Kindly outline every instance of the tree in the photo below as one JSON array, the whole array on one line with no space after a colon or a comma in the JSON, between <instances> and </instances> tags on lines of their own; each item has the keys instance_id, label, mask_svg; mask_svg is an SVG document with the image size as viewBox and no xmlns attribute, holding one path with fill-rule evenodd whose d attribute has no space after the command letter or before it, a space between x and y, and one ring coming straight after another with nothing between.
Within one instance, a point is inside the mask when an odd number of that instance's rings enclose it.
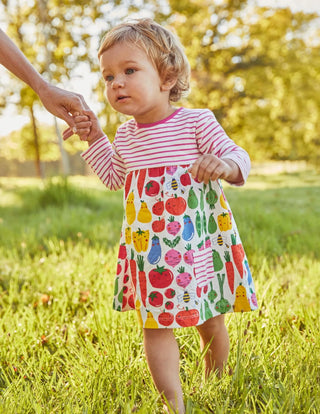
<instances>
[{"instance_id":1,"label":"tree","mask_svg":"<svg viewBox=\"0 0 320 414\"><path fill-rule=\"evenodd\" d=\"M271 9L249 6L248 1L226 0L215 3L205 0L183 4L177 0L170 0L171 12L169 21L176 30L186 48L192 69L193 89L189 99L189 105L197 107L207 107L212 109L231 137L248 149L253 159L259 160L270 159L319 159L319 112L320 102L319 93L320 83L319 48L320 40L317 14L292 13L289 9ZM306 35L307 29L313 26L318 29L314 30L313 43L308 42Z\"/></svg>"}]
</instances>

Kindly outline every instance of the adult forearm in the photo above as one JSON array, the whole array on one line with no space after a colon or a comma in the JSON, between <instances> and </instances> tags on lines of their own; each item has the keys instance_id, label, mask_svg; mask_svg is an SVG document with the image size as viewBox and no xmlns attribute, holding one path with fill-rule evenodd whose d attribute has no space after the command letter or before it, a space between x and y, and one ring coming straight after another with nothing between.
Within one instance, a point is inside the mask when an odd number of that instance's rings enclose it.
<instances>
[{"instance_id":1,"label":"adult forearm","mask_svg":"<svg viewBox=\"0 0 320 414\"><path fill-rule=\"evenodd\" d=\"M0 63L16 76L26 83L37 93L44 87L48 84L47 83L36 70L27 59L24 55L19 49L4 32L0 28Z\"/></svg>"}]
</instances>

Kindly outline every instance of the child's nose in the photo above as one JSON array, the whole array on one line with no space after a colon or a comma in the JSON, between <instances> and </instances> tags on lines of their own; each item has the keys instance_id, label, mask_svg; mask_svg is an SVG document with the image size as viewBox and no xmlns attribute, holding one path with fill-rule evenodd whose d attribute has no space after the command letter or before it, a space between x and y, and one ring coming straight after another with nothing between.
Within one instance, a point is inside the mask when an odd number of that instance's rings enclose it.
<instances>
[{"instance_id":1,"label":"child's nose","mask_svg":"<svg viewBox=\"0 0 320 414\"><path fill-rule=\"evenodd\" d=\"M123 87L124 85L124 80L122 76L119 76L115 77L112 83L112 88L116 89L117 88Z\"/></svg>"}]
</instances>

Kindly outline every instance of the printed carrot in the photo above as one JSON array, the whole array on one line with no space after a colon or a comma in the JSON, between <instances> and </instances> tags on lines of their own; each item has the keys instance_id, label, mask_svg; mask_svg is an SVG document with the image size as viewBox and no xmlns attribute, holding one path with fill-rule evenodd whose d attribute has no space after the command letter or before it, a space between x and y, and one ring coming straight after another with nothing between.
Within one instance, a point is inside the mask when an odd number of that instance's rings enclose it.
<instances>
[{"instance_id":1,"label":"printed carrot","mask_svg":"<svg viewBox=\"0 0 320 414\"><path fill-rule=\"evenodd\" d=\"M126 200L130 189L133 175L133 171L131 171L127 176L125 182L125 198Z\"/></svg>"},{"instance_id":2,"label":"printed carrot","mask_svg":"<svg viewBox=\"0 0 320 414\"><path fill-rule=\"evenodd\" d=\"M137 259L137 263L139 271L138 273L140 289L141 297L142 302L144 306L146 306L147 290L147 282L146 275L144 271L144 261L142 256L138 254Z\"/></svg>"},{"instance_id":3,"label":"printed carrot","mask_svg":"<svg viewBox=\"0 0 320 414\"><path fill-rule=\"evenodd\" d=\"M241 278L243 278L244 270L243 262L245 255L244 250L242 244L237 244L236 239L236 235L232 234L231 237L232 244L231 248L234 262L237 269L239 273Z\"/></svg>"},{"instance_id":4,"label":"printed carrot","mask_svg":"<svg viewBox=\"0 0 320 414\"><path fill-rule=\"evenodd\" d=\"M229 287L231 291L232 295L234 292L234 271L233 264L230 259L230 253L227 251L225 251L224 254L225 259L226 263L225 262L227 276Z\"/></svg>"},{"instance_id":5,"label":"printed carrot","mask_svg":"<svg viewBox=\"0 0 320 414\"><path fill-rule=\"evenodd\" d=\"M146 175L146 171L147 171L145 168L140 170L137 182L137 187L140 199L142 196L144 185Z\"/></svg>"},{"instance_id":6,"label":"printed carrot","mask_svg":"<svg viewBox=\"0 0 320 414\"><path fill-rule=\"evenodd\" d=\"M135 291L136 289L137 280L137 276L136 261L134 259L134 252L131 248L131 251L130 268L132 281L134 288Z\"/></svg>"}]
</instances>

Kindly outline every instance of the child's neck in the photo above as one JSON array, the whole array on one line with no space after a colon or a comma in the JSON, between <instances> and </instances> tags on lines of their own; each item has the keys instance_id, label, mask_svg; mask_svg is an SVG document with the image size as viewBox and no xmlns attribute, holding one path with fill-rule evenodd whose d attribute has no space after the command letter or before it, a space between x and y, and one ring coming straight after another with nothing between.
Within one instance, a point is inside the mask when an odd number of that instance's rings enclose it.
<instances>
[{"instance_id":1,"label":"child's neck","mask_svg":"<svg viewBox=\"0 0 320 414\"><path fill-rule=\"evenodd\" d=\"M144 118L143 120L139 120L139 118L135 118L137 125L141 126L146 125L150 125L160 123L163 121L164 121L173 115L178 109L179 108L175 107L170 106L167 111L163 111L161 114L157 113L157 116L155 117L151 117L148 119Z\"/></svg>"}]
</instances>

